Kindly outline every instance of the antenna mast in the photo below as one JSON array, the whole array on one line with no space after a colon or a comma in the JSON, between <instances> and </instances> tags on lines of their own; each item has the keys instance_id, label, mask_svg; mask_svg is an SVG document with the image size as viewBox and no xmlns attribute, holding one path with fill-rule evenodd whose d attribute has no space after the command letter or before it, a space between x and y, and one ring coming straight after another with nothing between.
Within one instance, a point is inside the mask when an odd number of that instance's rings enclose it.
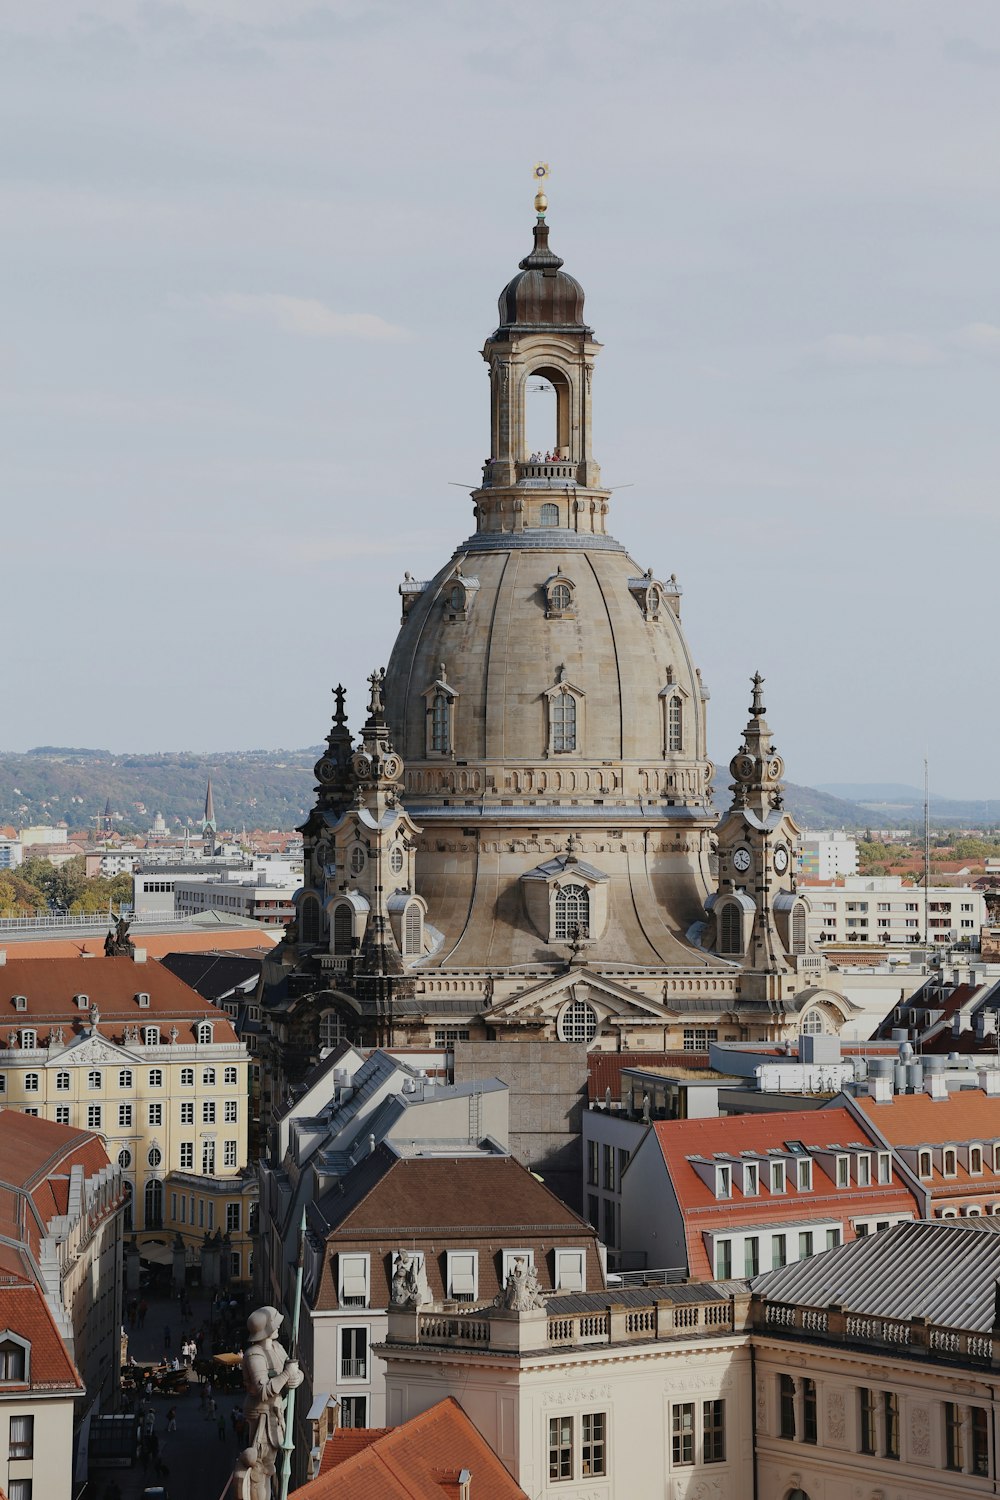
<instances>
[{"instance_id":1,"label":"antenna mast","mask_svg":"<svg viewBox=\"0 0 1000 1500\"><path fill-rule=\"evenodd\" d=\"M929 917L930 840L929 805L929 766L928 759L925 755L924 762L924 898L923 902L924 912L924 940L926 945L930 945Z\"/></svg>"}]
</instances>

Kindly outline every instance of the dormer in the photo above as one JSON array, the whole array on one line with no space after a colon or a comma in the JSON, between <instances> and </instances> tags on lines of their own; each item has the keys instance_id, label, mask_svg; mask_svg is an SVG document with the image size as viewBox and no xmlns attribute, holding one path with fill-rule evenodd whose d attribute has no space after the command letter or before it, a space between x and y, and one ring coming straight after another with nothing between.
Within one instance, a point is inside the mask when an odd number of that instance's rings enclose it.
<instances>
[{"instance_id":1,"label":"dormer","mask_svg":"<svg viewBox=\"0 0 1000 1500\"><path fill-rule=\"evenodd\" d=\"M478 578L464 576L459 566L445 583L441 591L442 605L446 619L461 620L466 619L481 584Z\"/></svg>"},{"instance_id":2,"label":"dormer","mask_svg":"<svg viewBox=\"0 0 1000 1500\"><path fill-rule=\"evenodd\" d=\"M0 1332L0 1385L7 1384L29 1385L31 1377L30 1365L31 1343L21 1336L8 1329Z\"/></svg>"},{"instance_id":3,"label":"dormer","mask_svg":"<svg viewBox=\"0 0 1000 1500\"><path fill-rule=\"evenodd\" d=\"M150 1008L150 994L147 992L137 992L134 998L139 1008Z\"/></svg>"},{"instance_id":4,"label":"dormer","mask_svg":"<svg viewBox=\"0 0 1000 1500\"><path fill-rule=\"evenodd\" d=\"M657 621L671 598L665 585L654 577L651 568L640 578L629 578L628 583L629 591L647 621ZM679 596L676 581L673 577L671 583L674 595Z\"/></svg>"},{"instance_id":5,"label":"dormer","mask_svg":"<svg viewBox=\"0 0 1000 1500\"><path fill-rule=\"evenodd\" d=\"M575 598L575 583L561 569L548 578L543 586L546 619L576 619Z\"/></svg>"},{"instance_id":6,"label":"dormer","mask_svg":"<svg viewBox=\"0 0 1000 1500\"><path fill-rule=\"evenodd\" d=\"M17 1011L26 1011L28 1002L26 995L13 995L12 1000L13 1007Z\"/></svg>"},{"instance_id":7,"label":"dormer","mask_svg":"<svg viewBox=\"0 0 1000 1500\"><path fill-rule=\"evenodd\" d=\"M457 693L448 681L445 663L440 663L438 677L423 692L425 703L425 753L429 756L452 756L454 752L454 723Z\"/></svg>"},{"instance_id":8,"label":"dormer","mask_svg":"<svg viewBox=\"0 0 1000 1500\"><path fill-rule=\"evenodd\" d=\"M761 1184L761 1169L758 1159L742 1154L735 1164L735 1180L741 1191L745 1197L754 1197L759 1195Z\"/></svg>"},{"instance_id":9,"label":"dormer","mask_svg":"<svg viewBox=\"0 0 1000 1500\"><path fill-rule=\"evenodd\" d=\"M404 580L399 586L399 591L402 603L401 611L404 621L413 606L427 587L427 581L416 580L407 570L404 574Z\"/></svg>"},{"instance_id":10,"label":"dormer","mask_svg":"<svg viewBox=\"0 0 1000 1500\"><path fill-rule=\"evenodd\" d=\"M90 997L86 994L78 994L73 997L76 1008L81 1011L87 1011L90 1007Z\"/></svg>"},{"instance_id":11,"label":"dormer","mask_svg":"<svg viewBox=\"0 0 1000 1500\"><path fill-rule=\"evenodd\" d=\"M717 1199L723 1202L732 1198L734 1160L730 1158L722 1160L718 1158L708 1159L697 1154L686 1158L693 1169Z\"/></svg>"}]
</instances>

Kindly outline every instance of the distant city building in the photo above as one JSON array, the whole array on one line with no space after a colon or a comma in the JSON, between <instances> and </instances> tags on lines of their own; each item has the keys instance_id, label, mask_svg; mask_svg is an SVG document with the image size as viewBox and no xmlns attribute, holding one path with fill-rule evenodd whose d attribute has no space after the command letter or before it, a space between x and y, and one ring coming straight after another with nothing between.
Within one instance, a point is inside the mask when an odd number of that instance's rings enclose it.
<instances>
[{"instance_id":1,"label":"distant city building","mask_svg":"<svg viewBox=\"0 0 1000 1500\"><path fill-rule=\"evenodd\" d=\"M859 875L846 877L840 885L802 887L810 908L809 925L811 939L819 944L861 942L903 945L918 942L950 944L964 939L977 945L986 911L984 892L970 887L930 887L926 893L928 932L924 933L925 890L921 887L904 884L901 876L868 877Z\"/></svg>"},{"instance_id":2,"label":"distant city building","mask_svg":"<svg viewBox=\"0 0 1000 1500\"><path fill-rule=\"evenodd\" d=\"M239 868L228 867L206 879L178 874L174 880L174 909L178 916L193 916L212 910L270 926L285 927L295 916L293 897L301 885L301 870L295 870L288 862L256 860Z\"/></svg>"},{"instance_id":3,"label":"distant city building","mask_svg":"<svg viewBox=\"0 0 1000 1500\"><path fill-rule=\"evenodd\" d=\"M172 917L176 912L175 890L178 880L183 881L188 888L193 883L217 879L224 872L249 872L253 866L241 855L227 856L198 857L196 850L178 851L187 855L183 861L165 860L148 861L148 851L143 851L143 859L134 871L133 894L133 906L136 916L141 918Z\"/></svg>"},{"instance_id":4,"label":"distant city building","mask_svg":"<svg viewBox=\"0 0 1000 1500\"><path fill-rule=\"evenodd\" d=\"M5 869L13 870L18 868L23 858L23 846L19 838L13 838L1 837L0 842L0 870Z\"/></svg>"},{"instance_id":5,"label":"distant city building","mask_svg":"<svg viewBox=\"0 0 1000 1500\"><path fill-rule=\"evenodd\" d=\"M806 881L825 881L856 874L858 870L858 853L855 839L840 831L817 833L804 831L797 852L798 871L800 878Z\"/></svg>"},{"instance_id":6,"label":"distant city building","mask_svg":"<svg viewBox=\"0 0 1000 1500\"><path fill-rule=\"evenodd\" d=\"M23 845L57 845L67 843L68 831L66 826L33 825L21 829L18 834Z\"/></svg>"}]
</instances>

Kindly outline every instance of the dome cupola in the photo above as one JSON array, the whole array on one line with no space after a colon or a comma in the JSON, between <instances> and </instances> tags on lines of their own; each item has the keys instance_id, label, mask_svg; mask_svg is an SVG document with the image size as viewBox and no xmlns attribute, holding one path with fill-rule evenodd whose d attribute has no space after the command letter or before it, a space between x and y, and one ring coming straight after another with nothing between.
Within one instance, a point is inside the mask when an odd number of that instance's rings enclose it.
<instances>
[{"instance_id":1,"label":"dome cupola","mask_svg":"<svg viewBox=\"0 0 1000 1500\"><path fill-rule=\"evenodd\" d=\"M540 212L534 227L534 248L519 264L519 273L506 285L499 298L499 326L494 339L522 330L570 329L590 332L584 321L584 292L579 282L563 270L563 260L549 248L549 226Z\"/></svg>"}]
</instances>

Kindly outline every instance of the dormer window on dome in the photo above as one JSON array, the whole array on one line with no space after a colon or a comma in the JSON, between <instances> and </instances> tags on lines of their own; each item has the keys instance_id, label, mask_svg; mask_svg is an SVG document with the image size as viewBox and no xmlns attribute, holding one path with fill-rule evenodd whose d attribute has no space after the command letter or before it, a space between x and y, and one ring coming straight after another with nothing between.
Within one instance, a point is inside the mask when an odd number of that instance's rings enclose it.
<instances>
[{"instance_id":1,"label":"dormer window on dome","mask_svg":"<svg viewBox=\"0 0 1000 1500\"><path fill-rule=\"evenodd\" d=\"M425 752L429 757L452 756L454 747L454 715L457 696L456 690L448 683L445 664L441 662L438 678L424 691L426 731L425 740Z\"/></svg>"},{"instance_id":2,"label":"dormer window on dome","mask_svg":"<svg viewBox=\"0 0 1000 1500\"><path fill-rule=\"evenodd\" d=\"M442 603L446 616L452 619L466 619L480 585L479 579L462 575L459 567L445 584L442 591Z\"/></svg>"},{"instance_id":3,"label":"dormer window on dome","mask_svg":"<svg viewBox=\"0 0 1000 1500\"><path fill-rule=\"evenodd\" d=\"M560 665L556 683L544 693L548 709L547 755L575 753L581 749L583 742L585 695L582 689L567 681L565 677L565 667Z\"/></svg>"},{"instance_id":4,"label":"dormer window on dome","mask_svg":"<svg viewBox=\"0 0 1000 1500\"><path fill-rule=\"evenodd\" d=\"M680 685L673 681L673 671L668 669L668 680L659 695L662 704L663 722L663 756L684 753L686 747L687 725L689 695Z\"/></svg>"},{"instance_id":5,"label":"dormer window on dome","mask_svg":"<svg viewBox=\"0 0 1000 1500\"><path fill-rule=\"evenodd\" d=\"M574 599L575 583L561 571L551 576L544 585L547 618L575 618Z\"/></svg>"}]
</instances>

